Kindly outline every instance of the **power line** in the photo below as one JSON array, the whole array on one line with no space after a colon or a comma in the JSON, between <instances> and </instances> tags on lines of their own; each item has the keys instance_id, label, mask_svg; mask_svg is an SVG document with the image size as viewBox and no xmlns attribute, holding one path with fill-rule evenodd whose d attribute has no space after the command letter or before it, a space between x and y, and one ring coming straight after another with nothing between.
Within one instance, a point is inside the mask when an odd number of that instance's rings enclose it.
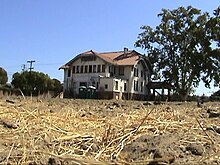
<instances>
[{"instance_id":1,"label":"power line","mask_svg":"<svg viewBox=\"0 0 220 165\"><path fill-rule=\"evenodd\" d=\"M39 63L35 65L40 66L44 66L57 65L61 65L65 63Z\"/></svg>"}]
</instances>

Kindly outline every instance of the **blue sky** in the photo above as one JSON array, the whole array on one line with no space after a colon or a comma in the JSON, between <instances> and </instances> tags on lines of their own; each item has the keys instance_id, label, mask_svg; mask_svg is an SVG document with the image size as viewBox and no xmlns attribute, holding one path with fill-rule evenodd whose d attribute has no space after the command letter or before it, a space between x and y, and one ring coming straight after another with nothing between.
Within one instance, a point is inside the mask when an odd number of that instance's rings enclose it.
<instances>
[{"instance_id":1,"label":"blue sky","mask_svg":"<svg viewBox=\"0 0 220 165\"><path fill-rule=\"evenodd\" d=\"M152 28L159 24L160 20L156 15L161 12L161 8L174 9L183 6L191 5L196 8L212 13L220 5L219 0L166 0L156 0L152 1L148 0L0 0L0 66L7 70L9 78L16 72L20 72L23 63L28 67L27 60L33 60L37 61L33 65L35 71L40 71L46 73L52 78L56 78L63 81L63 71L57 69L63 64L70 60L76 55L80 53L91 49L99 52L123 50L124 46L130 49L134 49L144 54L144 51L139 48L135 48L134 44L137 39L138 34L141 32L140 27L143 25L150 25ZM205 89L201 84L196 94L210 94L214 89Z\"/></svg>"}]
</instances>

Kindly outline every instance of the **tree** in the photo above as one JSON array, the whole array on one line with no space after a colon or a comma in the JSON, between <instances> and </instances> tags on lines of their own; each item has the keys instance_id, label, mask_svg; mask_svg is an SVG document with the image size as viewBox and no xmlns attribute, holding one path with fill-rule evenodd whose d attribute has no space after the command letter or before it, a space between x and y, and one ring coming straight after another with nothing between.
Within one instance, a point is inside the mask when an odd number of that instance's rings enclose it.
<instances>
[{"instance_id":1,"label":"tree","mask_svg":"<svg viewBox=\"0 0 220 165\"><path fill-rule=\"evenodd\" d=\"M52 83L53 85L52 90L56 92L57 93L59 93L63 91L63 87L61 83L58 79L52 79Z\"/></svg>"},{"instance_id":2,"label":"tree","mask_svg":"<svg viewBox=\"0 0 220 165\"><path fill-rule=\"evenodd\" d=\"M210 100L213 101L220 101L220 90L219 90L215 92L210 96Z\"/></svg>"},{"instance_id":3,"label":"tree","mask_svg":"<svg viewBox=\"0 0 220 165\"><path fill-rule=\"evenodd\" d=\"M6 70L1 67L0 68L0 85L6 85L6 84L8 80L8 78Z\"/></svg>"},{"instance_id":4,"label":"tree","mask_svg":"<svg viewBox=\"0 0 220 165\"><path fill-rule=\"evenodd\" d=\"M138 39L135 44L136 47L140 47L146 50L149 54L149 58L153 64L154 68L154 79L163 79L173 85L173 89L175 93L181 96L182 100L186 100L191 91L192 93L193 87L198 87L199 83L202 80L208 88L210 83L213 79L217 85L219 82L218 76L219 70L219 59L212 51L212 36L216 33L214 29L209 31L207 25L207 24L211 18L208 13L203 13L199 10L190 6L186 8L182 7L172 10L163 9L161 13L157 15L161 18L161 23L154 29L149 26L144 26L140 28L144 31L138 35Z\"/></svg>"},{"instance_id":5,"label":"tree","mask_svg":"<svg viewBox=\"0 0 220 165\"><path fill-rule=\"evenodd\" d=\"M215 9L213 14L214 16L210 18L210 19L207 23L207 30L211 37L212 41L216 42L218 47L220 47L220 5L216 10Z\"/></svg>"},{"instance_id":6,"label":"tree","mask_svg":"<svg viewBox=\"0 0 220 165\"><path fill-rule=\"evenodd\" d=\"M16 88L20 88L26 96L31 94L36 95L44 93L49 91L50 90L57 92L56 86L57 88L58 86L57 84L59 80L56 81L51 79L50 78L48 75L41 72L37 72L33 71L31 72L25 71L21 73L19 73L17 72L13 74L12 83L12 85Z\"/></svg>"}]
</instances>

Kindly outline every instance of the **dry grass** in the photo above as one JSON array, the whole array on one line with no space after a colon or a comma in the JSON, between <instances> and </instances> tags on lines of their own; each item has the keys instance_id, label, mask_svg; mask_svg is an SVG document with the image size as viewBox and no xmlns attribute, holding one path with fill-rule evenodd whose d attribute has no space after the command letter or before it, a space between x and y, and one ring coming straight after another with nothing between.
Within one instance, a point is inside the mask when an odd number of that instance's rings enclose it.
<instances>
[{"instance_id":1,"label":"dry grass","mask_svg":"<svg viewBox=\"0 0 220 165\"><path fill-rule=\"evenodd\" d=\"M16 100L15 104L6 102L5 99L0 99L0 120L2 121L0 127L0 163L5 164L9 163L16 164L45 164L49 161L57 160L73 164L122 164L129 163L127 155L123 150L124 146L143 135L162 135L166 133L177 134L183 138L178 143L182 145L189 143L198 142L204 145L208 145L212 146L213 153L196 159L197 163L207 160L215 159L220 160L220 135L215 132L205 130L213 125L220 126L219 118L215 119L210 119L205 116L206 114L204 109L195 107L196 103L168 103L163 105L143 106L143 102L127 101L123 101L119 102L119 106L115 106L113 100L109 101L87 100L36 100ZM151 161L153 157L149 156L149 158L144 160L136 161L136 163L145 163ZM220 103L212 103L212 105L206 105L220 110ZM9 127L8 123L15 127Z\"/></svg>"}]
</instances>

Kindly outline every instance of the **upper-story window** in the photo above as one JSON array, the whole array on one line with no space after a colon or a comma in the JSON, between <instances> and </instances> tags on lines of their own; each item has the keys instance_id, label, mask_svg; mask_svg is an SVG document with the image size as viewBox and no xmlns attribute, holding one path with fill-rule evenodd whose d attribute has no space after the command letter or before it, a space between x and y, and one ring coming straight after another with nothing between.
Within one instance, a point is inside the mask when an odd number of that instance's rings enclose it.
<instances>
[{"instance_id":1,"label":"upper-story window","mask_svg":"<svg viewBox=\"0 0 220 165\"><path fill-rule=\"evenodd\" d=\"M96 61L96 56L90 55L86 56L81 57L81 61Z\"/></svg>"},{"instance_id":2,"label":"upper-story window","mask_svg":"<svg viewBox=\"0 0 220 165\"><path fill-rule=\"evenodd\" d=\"M141 77L143 77L143 70L141 70Z\"/></svg>"},{"instance_id":3,"label":"upper-story window","mask_svg":"<svg viewBox=\"0 0 220 165\"><path fill-rule=\"evenodd\" d=\"M88 71L88 65L85 65L85 69L84 72L87 73Z\"/></svg>"},{"instance_id":4,"label":"upper-story window","mask_svg":"<svg viewBox=\"0 0 220 165\"><path fill-rule=\"evenodd\" d=\"M73 66L72 69L72 73L75 73L75 66Z\"/></svg>"},{"instance_id":5,"label":"upper-story window","mask_svg":"<svg viewBox=\"0 0 220 165\"><path fill-rule=\"evenodd\" d=\"M76 66L76 73L79 73L79 66Z\"/></svg>"},{"instance_id":6,"label":"upper-story window","mask_svg":"<svg viewBox=\"0 0 220 165\"><path fill-rule=\"evenodd\" d=\"M84 66L82 64L80 68L80 73L83 73L83 70Z\"/></svg>"},{"instance_id":7,"label":"upper-story window","mask_svg":"<svg viewBox=\"0 0 220 165\"><path fill-rule=\"evenodd\" d=\"M120 76L124 75L124 68L125 67L121 66L119 68L119 75L122 75Z\"/></svg>"},{"instance_id":8,"label":"upper-story window","mask_svg":"<svg viewBox=\"0 0 220 165\"><path fill-rule=\"evenodd\" d=\"M68 71L67 76L70 77L71 75L71 69L68 69Z\"/></svg>"},{"instance_id":9,"label":"upper-story window","mask_svg":"<svg viewBox=\"0 0 220 165\"><path fill-rule=\"evenodd\" d=\"M105 65L102 65L102 72L105 72Z\"/></svg>"},{"instance_id":10,"label":"upper-story window","mask_svg":"<svg viewBox=\"0 0 220 165\"><path fill-rule=\"evenodd\" d=\"M98 65L97 68L97 72L100 73L101 71L101 65Z\"/></svg>"},{"instance_id":11,"label":"upper-story window","mask_svg":"<svg viewBox=\"0 0 220 165\"><path fill-rule=\"evenodd\" d=\"M138 77L139 74L138 69L139 68L134 68L134 76L137 77Z\"/></svg>"},{"instance_id":12,"label":"upper-story window","mask_svg":"<svg viewBox=\"0 0 220 165\"><path fill-rule=\"evenodd\" d=\"M96 65L93 65L93 73L96 73Z\"/></svg>"},{"instance_id":13,"label":"upper-story window","mask_svg":"<svg viewBox=\"0 0 220 165\"><path fill-rule=\"evenodd\" d=\"M92 65L89 65L89 73L92 73Z\"/></svg>"}]
</instances>

